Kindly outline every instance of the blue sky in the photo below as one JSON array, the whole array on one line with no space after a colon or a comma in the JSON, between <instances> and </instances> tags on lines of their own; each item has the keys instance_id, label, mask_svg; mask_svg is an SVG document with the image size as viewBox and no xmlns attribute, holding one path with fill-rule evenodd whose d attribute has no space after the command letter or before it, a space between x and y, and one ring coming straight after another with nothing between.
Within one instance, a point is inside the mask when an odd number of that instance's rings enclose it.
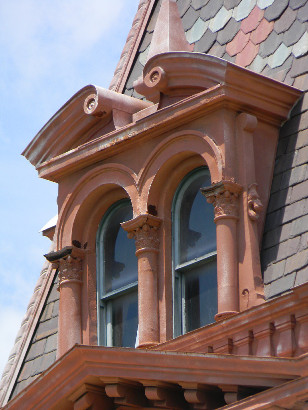
<instances>
[{"instance_id":1,"label":"blue sky","mask_svg":"<svg viewBox=\"0 0 308 410\"><path fill-rule=\"evenodd\" d=\"M38 178L37 173L33 166L20 154L31 140L49 119L74 93L87 84L94 84L108 88L140 0L93 0L89 2L82 0L12 0L0 2L0 96L0 213L1 217L0 234L0 321L2 335L0 339L0 374L6 362L44 261L43 254L49 251L50 241L38 232L57 212L56 200L57 194L57 185Z\"/></svg>"}]
</instances>

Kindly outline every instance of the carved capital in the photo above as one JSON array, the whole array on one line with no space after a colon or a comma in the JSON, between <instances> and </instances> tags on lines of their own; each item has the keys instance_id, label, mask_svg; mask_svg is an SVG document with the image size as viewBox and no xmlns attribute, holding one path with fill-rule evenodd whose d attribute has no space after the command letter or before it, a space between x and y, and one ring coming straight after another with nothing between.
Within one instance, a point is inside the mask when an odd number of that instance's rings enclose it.
<instances>
[{"instance_id":1,"label":"carved capital","mask_svg":"<svg viewBox=\"0 0 308 410\"><path fill-rule=\"evenodd\" d=\"M159 247L159 243L158 230L161 223L161 219L155 216L148 214L140 215L134 219L123 223L121 225L124 230L128 232L128 238L135 238L136 249L136 253L143 251L149 250L158 252Z\"/></svg>"},{"instance_id":2,"label":"carved capital","mask_svg":"<svg viewBox=\"0 0 308 410\"><path fill-rule=\"evenodd\" d=\"M254 183L248 186L248 194L247 198L248 204L248 214L251 220L257 220L259 217L259 215L263 209L263 205L258 194L257 189L257 185L258 184Z\"/></svg>"},{"instance_id":3,"label":"carved capital","mask_svg":"<svg viewBox=\"0 0 308 410\"><path fill-rule=\"evenodd\" d=\"M215 216L214 220L215 222L220 219L238 219L238 198L239 194L242 190L242 186L232 181L221 181L221 182L214 184L208 188L201 188L201 192L206 198L208 202L213 204L214 208Z\"/></svg>"},{"instance_id":4,"label":"carved capital","mask_svg":"<svg viewBox=\"0 0 308 410\"><path fill-rule=\"evenodd\" d=\"M74 246L67 246L60 250L61 251L52 252L46 255L44 255L47 260L52 263L52 267L59 270L59 288L63 283L72 282L82 283L82 264L84 256L85 251Z\"/></svg>"}]
</instances>

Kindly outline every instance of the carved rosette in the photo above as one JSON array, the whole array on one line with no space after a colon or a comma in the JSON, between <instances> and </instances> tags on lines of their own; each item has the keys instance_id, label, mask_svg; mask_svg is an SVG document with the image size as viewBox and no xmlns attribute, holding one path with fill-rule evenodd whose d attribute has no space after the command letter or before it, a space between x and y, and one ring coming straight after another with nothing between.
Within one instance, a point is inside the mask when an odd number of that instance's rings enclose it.
<instances>
[{"instance_id":1,"label":"carved rosette","mask_svg":"<svg viewBox=\"0 0 308 410\"><path fill-rule=\"evenodd\" d=\"M121 225L124 230L128 232L128 238L135 238L136 251L136 255L143 251L153 251L158 252L159 246L159 235L158 231L161 223L161 219L155 216L148 214L140 215L134 219L123 223Z\"/></svg>"},{"instance_id":2,"label":"carved rosette","mask_svg":"<svg viewBox=\"0 0 308 410\"><path fill-rule=\"evenodd\" d=\"M238 219L238 199L239 195L242 190L242 186L232 181L222 181L215 184L208 188L202 188L201 192L206 198L208 202L213 204L215 216L214 220L215 222L221 219Z\"/></svg>"},{"instance_id":3,"label":"carved rosette","mask_svg":"<svg viewBox=\"0 0 308 410\"><path fill-rule=\"evenodd\" d=\"M257 189L257 185L258 184L254 183L248 187L248 194L247 198L248 204L248 214L251 220L256 220L259 218L259 214L261 213L263 209L263 205L258 194Z\"/></svg>"}]
</instances>

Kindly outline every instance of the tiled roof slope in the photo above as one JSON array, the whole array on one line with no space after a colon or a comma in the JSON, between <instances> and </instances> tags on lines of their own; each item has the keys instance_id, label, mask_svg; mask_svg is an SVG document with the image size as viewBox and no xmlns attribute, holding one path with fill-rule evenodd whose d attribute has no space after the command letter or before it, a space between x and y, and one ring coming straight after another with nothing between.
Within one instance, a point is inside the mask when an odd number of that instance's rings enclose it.
<instances>
[{"instance_id":1,"label":"tiled roof slope","mask_svg":"<svg viewBox=\"0 0 308 410\"><path fill-rule=\"evenodd\" d=\"M46 311L46 317L44 313L52 299L46 299L48 294L53 295L55 290L50 291L54 281L55 272L46 260L35 287L34 292L28 305L26 314L23 319L12 350L9 357L0 382L0 407L7 401L8 397L12 392L17 380L22 381L20 370L25 360L29 362L31 357L35 354L30 346L34 342L39 339L38 334L43 332L41 328L45 320L50 313ZM52 315L56 315L57 308L55 305ZM41 338L48 338L47 332L45 335L41 335ZM51 348L46 347L46 353ZM53 342L50 339L49 344ZM54 296L54 301L57 299Z\"/></svg>"},{"instance_id":2,"label":"tiled roof slope","mask_svg":"<svg viewBox=\"0 0 308 410\"><path fill-rule=\"evenodd\" d=\"M230 61L254 71L294 86L305 91L308 89L308 0L177 0L187 40L194 45L194 51L207 53ZM278 147L271 196L268 208L261 255L264 277L266 298L270 298L278 295L297 285L308 281L308 156L308 97L306 93L290 114L290 119L282 126ZM143 67L147 60L147 55L161 0L156 0L154 7L136 56L124 90L126 94L139 97L133 88L133 81L141 75Z\"/></svg>"},{"instance_id":3,"label":"tiled roof slope","mask_svg":"<svg viewBox=\"0 0 308 410\"><path fill-rule=\"evenodd\" d=\"M59 300L59 293L57 289L58 285L58 275L56 275L39 320L37 327L33 336L23 363L21 368L11 396L11 399L27 386L41 373L54 363L56 359L57 342L58 322Z\"/></svg>"}]
</instances>

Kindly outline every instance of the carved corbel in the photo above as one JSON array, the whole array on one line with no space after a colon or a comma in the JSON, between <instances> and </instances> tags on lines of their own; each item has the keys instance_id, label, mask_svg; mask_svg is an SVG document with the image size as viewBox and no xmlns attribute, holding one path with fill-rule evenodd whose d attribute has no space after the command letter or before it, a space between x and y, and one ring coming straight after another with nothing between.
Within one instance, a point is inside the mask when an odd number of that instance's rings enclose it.
<instances>
[{"instance_id":1,"label":"carved corbel","mask_svg":"<svg viewBox=\"0 0 308 410\"><path fill-rule=\"evenodd\" d=\"M61 249L61 250L44 255L47 260L52 263L52 267L59 270L59 288L65 283L69 282L82 283L82 263L84 258L85 250L81 249L74 246L68 246Z\"/></svg>"},{"instance_id":2,"label":"carved corbel","mask_svg":"<svg viewBox=\"0 0 308 410\"><path fill-rule=\"evenodd\" d=\"M259 218L259 214L261 213L263 209L263 205L260 199L259 195L257 191L257 183L253 183L249 185L248 190L247 203L248 201L248 214L251 220L256 220Z\"/></svg>"},{"instance_id":3,"label":"carved corbel","mask_svg":"<svg viewBox=\"0 0 308 410\"><path fill-rule=\"evenodd\" d=\"M134 407L147 407L147 401L142 387L143 386L136 382L136 383L129 381L117 379L111 382L106 383L105 388L106 393L108 397L114 399L114 403L118 405Z\"/></svg>"}]
</instances>

